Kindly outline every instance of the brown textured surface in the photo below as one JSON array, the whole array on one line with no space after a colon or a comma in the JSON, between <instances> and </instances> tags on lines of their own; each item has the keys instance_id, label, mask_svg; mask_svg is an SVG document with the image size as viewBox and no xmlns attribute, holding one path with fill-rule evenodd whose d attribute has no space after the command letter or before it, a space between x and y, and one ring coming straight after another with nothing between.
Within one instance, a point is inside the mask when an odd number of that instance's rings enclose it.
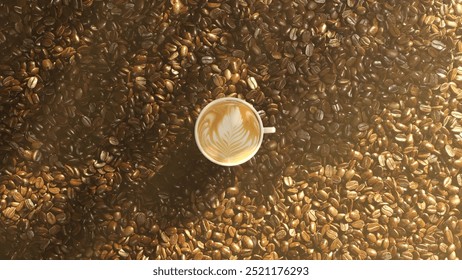
<instances>
[{"instance_id":1,"label":"brown textured surface","mask_svg":"<svg viewBox=\"0 0 462 280\"><path fill-rule=\"evenodd\" d=\"M25 0L0 2L0 259L336 259L460 259L462 224L460 212L462 153L462 106L458 103L462 96L462 32L462 4L457 1L288 1L159 1ZM226 168L213 165L198 153L192 133L199 109L220 96L235 96L245 99L264 112L263 123L277 128L276 134L265 136L263 146L255 158L240 167Z\"/></svg>"}]
</instances>

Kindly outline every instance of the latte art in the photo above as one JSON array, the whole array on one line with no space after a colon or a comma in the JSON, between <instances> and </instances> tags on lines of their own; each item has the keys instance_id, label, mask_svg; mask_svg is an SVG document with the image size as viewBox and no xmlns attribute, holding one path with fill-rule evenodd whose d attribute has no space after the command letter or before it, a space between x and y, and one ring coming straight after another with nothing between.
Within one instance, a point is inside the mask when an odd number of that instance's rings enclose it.
<instances>
[{"instance_id":1,"label":"latte art","mask_svg":"<svg viewBox=\"0 0 462 280\"><path fill-rule=\"evenodd\" d=\"M205 109L206 111L202 112L203 116L199 121L196 132L198 137L196 139L200 142L199 144L207 155L217 161L223 163L230 163L239 162L254 154L259 147L261 134L260 125L256 115L248 106L236 101L227 100Z\"/></svg>"}]
</instances>

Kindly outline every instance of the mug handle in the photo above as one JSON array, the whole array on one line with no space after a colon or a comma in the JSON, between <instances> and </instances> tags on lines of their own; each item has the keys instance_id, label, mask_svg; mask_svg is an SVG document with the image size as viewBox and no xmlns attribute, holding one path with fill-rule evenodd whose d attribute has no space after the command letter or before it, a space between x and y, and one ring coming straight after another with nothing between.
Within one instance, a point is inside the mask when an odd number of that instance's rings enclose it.
<instances>
[{"instance_id":1,"label":"mug handle","mask_svg":"<svg viewBox=\"0 0 462 280\"><path fill-rule=\"evenodd\" d=\"M263 129L263 133L265 134L270 133L275 133L276 131L275 127L264 127Z\"/></svg>"}]
</instances>

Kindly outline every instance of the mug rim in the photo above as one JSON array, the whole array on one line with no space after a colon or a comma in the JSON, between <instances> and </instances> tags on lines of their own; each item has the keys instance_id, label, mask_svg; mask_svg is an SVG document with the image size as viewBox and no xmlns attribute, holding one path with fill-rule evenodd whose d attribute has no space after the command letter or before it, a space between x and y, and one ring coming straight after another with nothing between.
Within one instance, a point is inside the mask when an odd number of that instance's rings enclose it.
<instances>
[{"instance_id":1,"label":"mug rim","mask_svg":"<svg viewBox=\"0 0 462 280\"><path fill-rule=\"evenodd\" d=\"M257 153L261 146L263 141L264 132L262 119L256 110L253 105L242 99L235 97L222 97L212 101L202 108L197 119L196 119L194 131L196 144L199 149L204 156L209 160L216 164L223 166L236 166L244 163L250 160ZM255 151L245 158L239 161L231 163L226 163L218 161L208 155L204 150L199 140L198 131L198 124L203 117L204 116L203 112L210 107L218 103L221 103L225 101L235 101L245 105L246 107L250 108L255 115L258 121L260 130L260 138Z\"/></svg>"}]
</instances>

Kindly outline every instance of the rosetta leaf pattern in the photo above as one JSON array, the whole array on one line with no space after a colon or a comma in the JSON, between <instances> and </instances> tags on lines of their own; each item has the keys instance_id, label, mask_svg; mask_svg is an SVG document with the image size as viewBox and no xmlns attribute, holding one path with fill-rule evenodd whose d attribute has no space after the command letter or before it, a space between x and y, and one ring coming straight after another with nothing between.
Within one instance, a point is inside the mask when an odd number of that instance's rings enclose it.
<instances>
[{"instance_id":1,"label":"rosetta leaf pattern","mask_svg":"<svg viewBox=\"0 0 462 280\"><path fill-rule=\"evenodd\" d=\"M249 129L248 121L243 121L246 119L255 119L251 112L245 113L236 106L229 106L224 110L208 114L205 118L202 126L200 129L202 144L207 151L207 153L217 160L224 162L228 162L243 158L252 153L258 144L258 137L256 133L252 133Z\"/></svg>"}]
</instances>

